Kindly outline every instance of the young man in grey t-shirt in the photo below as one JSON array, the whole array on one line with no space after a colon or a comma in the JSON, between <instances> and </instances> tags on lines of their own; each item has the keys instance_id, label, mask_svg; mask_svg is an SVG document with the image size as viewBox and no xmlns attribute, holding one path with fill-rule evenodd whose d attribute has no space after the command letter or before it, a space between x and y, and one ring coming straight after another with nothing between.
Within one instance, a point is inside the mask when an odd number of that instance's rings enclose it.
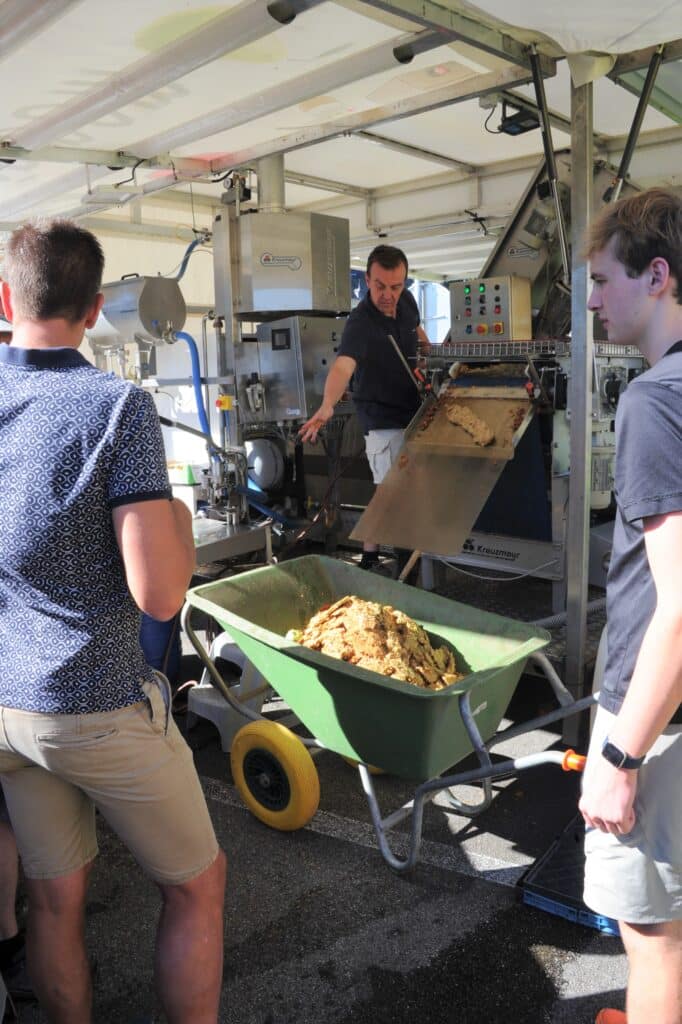
<instances>
[{"instance_id":1,"label":"young man in grey t-shirt","mask_svg":"<svg viewBox=\"0 0 682 1024\"><path fill-rule=\"evenodd\" d=\"M609 206L591 226L587 243L593 287L588 307L599 315L611 343L638 346L651 368L628 385L617 411L615 492L617 513L607 591L608 653L580 803L586 826L585 902L597 912L618 919L630 967L627 995L627 1016L619 1010L601 1010L597 1024L678 1024L682 1023L682 701L682 271L682 200L670 191L652 189Z\"/></svg>"}]
</instances>

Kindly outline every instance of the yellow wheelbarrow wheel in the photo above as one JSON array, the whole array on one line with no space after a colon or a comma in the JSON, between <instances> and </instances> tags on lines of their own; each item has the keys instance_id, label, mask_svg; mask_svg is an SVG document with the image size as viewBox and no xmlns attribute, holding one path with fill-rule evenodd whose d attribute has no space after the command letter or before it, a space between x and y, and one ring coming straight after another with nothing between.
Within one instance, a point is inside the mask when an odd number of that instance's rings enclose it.
<instances>
[{"instance_id":1,"label":"yellow wheelbarrow wheel","mask_svg":"<svg viewBox=\"0 0 682 1024\"><path fill-rule=\"evenodd\" d=\"M319 777L311 755L299 738L287 728L277 723L264 720L250 723L239 730L232 744L230 757L234 782L243 800L255 817L274 829L288 831L300 829L310 821L318 808L320 795Z\"/></svg>"}]
</instances>

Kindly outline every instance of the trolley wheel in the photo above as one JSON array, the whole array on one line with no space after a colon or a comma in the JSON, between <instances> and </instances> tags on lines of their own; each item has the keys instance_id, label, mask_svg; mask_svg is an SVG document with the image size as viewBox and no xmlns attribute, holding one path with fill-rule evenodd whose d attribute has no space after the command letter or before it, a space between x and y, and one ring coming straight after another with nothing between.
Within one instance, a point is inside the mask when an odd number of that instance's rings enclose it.
<instances>
[{"instance_id":1,"label":"trolley wheel","mask_svg":"<svg viewBox=\"0 0 682 1024\"><path fill-rule=\"evenodd\" d=\"M368 764L367 766L368 770L371 775L381 775L385 774L384 770L378 767ZM346 762L353 768L357 768L359 762L355 759L348 757L344 755L341 755Z\"/></svg>"},{"instance_id":2,"label":"trolley wheel","mask_svg":"<svg viewBox=\"0 0 682 1024\"><path fill-rule=\"evenodd\" d=\"M273 829L291 831L304 827L316 813L320 796L319 777L310 753L298 737L287 728L277 723L264 720L250 723L239 730L233 741L230 755L233 778L240 795L253 815Z\"/></svg>"}]
</instances>

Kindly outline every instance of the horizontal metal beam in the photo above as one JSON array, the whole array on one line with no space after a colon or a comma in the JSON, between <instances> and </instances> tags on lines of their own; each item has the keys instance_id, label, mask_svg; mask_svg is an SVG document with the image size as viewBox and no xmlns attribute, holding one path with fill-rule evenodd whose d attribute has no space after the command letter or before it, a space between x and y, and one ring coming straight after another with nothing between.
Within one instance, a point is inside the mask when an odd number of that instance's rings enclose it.
<instances>
[{"instance_id":1,"label":"horizontal metal beam","mask_svg":"<svg viewBox=\"0 0 682 1024\"><path fill-rule=\"evenodd\" d=\"M182 172L202 171L210 175L210 164L207 160L183 157L162 156L149 158L128 152L85 148L50 146L31 149L0 141L0 161L31 161L35 162L80 164L105 167L114 170L143 165L150 169L173 169Z\"/></svg>"},{"instance_id":2,"label":"horizontal metal beam","mask_svg":"<svg viewBox=\"0 0 682 1024\"><path fill-rule=\"evenodd\" d=\"M649 65L652 58L659 46L652 46L619 56L607 76L616 82L621 75L637 70L646 69ZM682 58L682 39L677 39L665 43L662 59L663 63L677 60Z\"/></svg>"},{"instance_id":3,"label":"horizontal metal beam","mask_svg":"<svg viewBox=\"0 0 682 1024\"><path fill-rule=\"evenodd\" d=\"M475 173L476 167L448 156L431 151L368 131L361 130L352 133L354 137L363 139L400 153L410 156L451 167L458 168L468 174Z\"/></svg>"},{"instance_id":4,"label":"horizontal metal beam","mask_svg":"<svg viewBox=\"0 0 682 1024\"><path fill-rule=\"evenodd\" d=\"M460 40L497 57L525 68L531 68L527 45L509 34L488 26L470 16L458 12L431 0L361 0L366 6L408 18L426 27L444 31L453 39ZM541 72L546 76L553 76L556 72L556 61L543 55L541 59Z\"/></svg>"},{"instance_id":5,"label":"horizontal metal beam","mask_svg":"<svg viewBox=\"0 0 682 1024\"><path fill-rule=\"evenodd\" d=\"M352 196L365 199L372 195L372 190L353 185L314 176L308 174L289 171L285 171L284 178L286 183L295 184L316 189Z\"/></svg>"},{"instance_id":6,"label":"horizontal metal beam","mask_svg":"<svg viewBox=\"0 0 682 1024\"><path fill-rule=\"evenodd\" d=\"M97 234L114 234L126 236L140 237L145 239L154 238L161 240L192 241L197 237L193 230L175 225L156 222L148 222L138 223L112 217L87 216L78 218L84 226Z\"/></svg>"},{"instance_id":7,"label":"horizontal metal beam","mask_svg":"<svg viewBox=\"0 0 682 1024\"><path fill-rule=\"evenodd\" d=\"M682 142L682 126L655 129L641 134L637 143L637 150L659 146L663 146ZM602 136L601 148L609 154L621 152L628 141L629 136L624 134L615 136Z\"/></svg>"}]
</instances>

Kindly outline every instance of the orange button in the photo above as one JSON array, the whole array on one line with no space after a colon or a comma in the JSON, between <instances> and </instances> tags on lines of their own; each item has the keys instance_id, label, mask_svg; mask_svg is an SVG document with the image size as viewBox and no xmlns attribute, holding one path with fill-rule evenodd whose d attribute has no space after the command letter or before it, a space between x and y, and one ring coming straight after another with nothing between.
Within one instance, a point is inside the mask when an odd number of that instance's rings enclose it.
<instances>
[{"instance_id":1,"label":"orange button","mask_svg":"<svg viewBox=\"0 0 682 1024\"><path fill-rule=\"evenodd\" d=\"M495 334L500 334L504 333L504 322L495 322L493 326L493 330Z\"/></svg>"},{"instance_id":2,"label":"orange button","mask_svg":"<svg viewBox=\"0 0 682 1024\"><path fill-rule=\"evenodd\" d=\"M478 324L476 329L478 334L485 334L488 332L488 328L486 324Z\"/></svg>"}]
</instances>

